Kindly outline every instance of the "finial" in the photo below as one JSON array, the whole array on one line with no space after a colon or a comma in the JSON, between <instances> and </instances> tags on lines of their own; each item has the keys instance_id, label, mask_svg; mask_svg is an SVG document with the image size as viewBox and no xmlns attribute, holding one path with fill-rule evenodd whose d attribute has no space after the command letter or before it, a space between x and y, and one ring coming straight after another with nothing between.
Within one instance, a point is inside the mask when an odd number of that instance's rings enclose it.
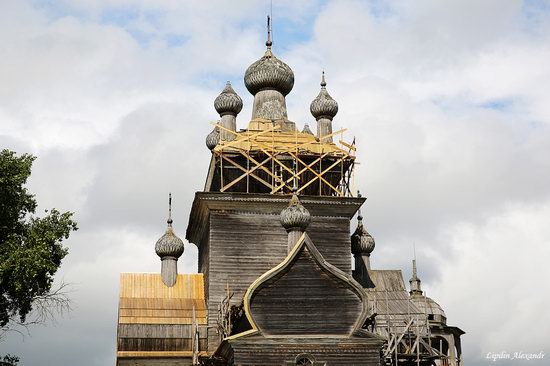
<instances>
[{"instance_id":1,"label":"finial","mask_svg":"<svg viewBox=\"0 0 550 366\"><path fill-rule=\"evenodd\" d=\"M271 23L270 21L271 19L269 15L267 17L267 38L266 45L268 49L271 49L272 44L271 37Z\"/></svg>"},{"instance_id":2,"label":"finial","mask_svg":"<svg viewBox=\"0 0 550 366\"><path fill-rule=\"evenodd\" d=\"M310 111L316 120L323 119L327 119L331 121L338 112L338 104L330 95L327 90L326 85L325 73L326 72L322 71L321 85L321 89L317 97L311 102L310 107ZM323 135L332 133L330 122L329 122L321 135L318 128L318 134L322 136ZM329 142L333 142L330 139Z\"/></svg>"},{"instance_id":3,"label":"finial","mask_svg":"<svg viewBox=\"0 0 550 366\"><path fill-rule=\"evenodd\" d=\"M411 279L409 280L410 286L410 293L411 295L416 294L420 294L420 296L423 292L421 286L421 280L418 278L417 273L416 258L412 260L412 266L413 266Z\"/></svg>"},{"instance_id":4,"label":"finial","mask_svg":"<svg viewBox=\"0 0 550 366\"><path fill-rule=\"evenodd\" d=\"M358 224L362 224L362 220L363 218L361 213L361 209L359 208L358 212L358 216L357 218L359 222ZM362 196L359 190L357 190L357 197L359 198L363 197Z\"/></svg>"},{"instance_id":5,"label":"finial","mask_svg":"<svg viewBox=\"0 0 550 366\"><path fill-rule=\"evenodd\" d=\"M293 195L293 196L297 196L298 189L297 174L297 163L295 159L293 162L293 170L294 174L292 191Z\"/></svg>"},{"instance_id":6,"label":"finial","mask_svg":"<svg viewBox=\"0 0 550 366\"><path fill-rule=\"evenodd\" d=\"M172 201L171 193L169 193L169 211L167 223L169 224L164 235L158 239L155 245L155 251L161 260L161 277L164 284L169 287L174 286L177 280L177 264L178 258L184 253L184 243L174 232L172 227L171 206L171 199Z\"/></svg>"},{"instance_id":7,"label":"finial","mask_svg":"<svg viewBox=\"0 0 550 366\"><path fill-rule=\"evenodd\" d=\"M168 226L168 227L172 227L172 226L173 221L171 216L172 208L171 210L172 198L171 193L169 193L169 213L167 222Z\"/></svg>"}]
</instances>

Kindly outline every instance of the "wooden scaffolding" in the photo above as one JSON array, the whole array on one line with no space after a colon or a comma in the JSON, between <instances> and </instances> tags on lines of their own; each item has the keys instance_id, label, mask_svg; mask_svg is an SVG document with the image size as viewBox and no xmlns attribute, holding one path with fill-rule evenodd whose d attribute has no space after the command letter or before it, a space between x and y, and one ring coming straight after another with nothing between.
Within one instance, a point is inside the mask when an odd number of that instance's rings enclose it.
<instances>
[{"instance_id":1,"label":"wooden scaffolding","mask_svg":"<svg viewBox=\"0 0 550 366\"><path fill-rule=\"evenodd\" d=\"M220 141L212 151L212 159L205 191L287 194L296 186L299 195L353 197L353 172L355 163L355 142L348 143L343 140L345 128L320 138L310 134L297 131L284 131L282 123L261 121L266 128L255 130L249 129L238 132L231 131L216 123L215 127L234 135L233 141ZM339 135L338 144L324 141L330 140Z\"/></svg>"},{"instance_id":2,"label":"wooden scaffolding","mask_svg":"<svg viewBox=\"0 0 550 366\"><path fill-rule=\"evenodd\" d=\"M458 366L462 365L461 358L456 356L451 348L454 344L450 344L444 339L432 333L432 327L427 312L420 312L410 299L405 300L407 308L407 314L393 314L391 308L396 299L389 299L389 292L385 291L383 300L374 298L371 312L375 315L375 321L371 323L365 328L387 339L382 350L383 363L388 366Z\"/></svg>"}]
</instances>

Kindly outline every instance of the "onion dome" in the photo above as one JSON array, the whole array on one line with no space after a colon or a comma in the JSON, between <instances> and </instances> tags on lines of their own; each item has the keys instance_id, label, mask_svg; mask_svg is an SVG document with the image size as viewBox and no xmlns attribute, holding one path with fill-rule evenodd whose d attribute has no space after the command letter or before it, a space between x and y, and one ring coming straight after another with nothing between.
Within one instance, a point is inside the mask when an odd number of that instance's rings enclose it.
<instances>
[{"instance_id":1,"label":"onion dome","mask_svg":"<svg viewBox=\"0 0 550 366\"><path fill-rule=\"evenodd\" d=\"M177 259L183 254L184 250L184 244L182 240L174 233L172 226L173 221L171 217L171 195L170 193L169 204L169 217L167 221L168 226L166 231L164 235L156 242L155 249L157 255L162 259L165 257L172 257Z\"/></svg>"},{"instance_id":2,"label":"onion dome","mask_svg":"<svg viewBox=\"0 0 550 366\"><path fill-rule=\"evenodd\" d=\"M310 106L310 110L313 116L317 119L322 118L326 118L332 120L338 111L338 104L329 94L326 89L326 84L324 70L322 76L321 86L321 90L317 97L313 100Z\"/></svg>"},{"instance_id":3,"label":"onion dome","mask_svg":"<svg viewBox=\"0 0 550 366\"><path fill-rule=\"evenodd\" d=\"M237 94L232 87L230 82L228 81L225 87L218 97L214 100L214 106L217 112L222 116L226 114L230 114L235 116L242 110L243 104L242 100Z\"/></svg>"},{"instance_id":4,"label":"onion dome","mask_svg":"<svg viewBox=\"0 0 550 366\"><path fill-rule=\"evenodd\" d=\"M364 227L362 221L363 218L359 212L358 219L358 225L355 231L351 237L351 249L353 254L363 254L370 255L375 247L375 242L374 238L370 235Z\"/></svg>"},{"instance_id":5,"label":"onion dome","mask_svg":"<svg viewBox=\"0 0 550 366\"><path fill-rule=\"evenodd\" d=\"M310 222L311 219L309 211L302 205L298 197L296 191L298 191L294 187L293 194L288 207L283 210L280 215L280 223L288 232L294 229L298 229L302 231L305 231Z\"/></svg>"},{"instance_id":6,"label":"onion dome","mask_svg":"<svg viewBox=\"0 0 550 366\"><path fill-rule=\"evenodd\" d=\"M268 20L268 36L266 44L267 48L263 57L249 66L245 73L244 78L245 85L249 92L254 95L261 90L269 89L273 89L278 91L285 96L292 90L294 83L294 74L291 68L285 63L274 56L271 50L272 43L270 38L269 19Z\"/></svg>"},{"instance_id":7,"label":"onion dome","mask_svg":"<svg viewBox=\"0 0 550 366\"><path fill-rule=\"evenodd\" d=\"M219 128L216 125L213 130L207 135L206 140L206 145L208 149L212 150L216 147L219 142L220 138Z\"/></svg>"},{"instance_id":8,"label":"onion dome","mask_svg":"<svg viewBox=\"0 0 550 366\"><path fill-rule=\"evenodd\" d=\"M302 131L302 133L313 135L314 135L314 134L309 127L308 123L306 122Z\"/></svg>"}]
</instances>

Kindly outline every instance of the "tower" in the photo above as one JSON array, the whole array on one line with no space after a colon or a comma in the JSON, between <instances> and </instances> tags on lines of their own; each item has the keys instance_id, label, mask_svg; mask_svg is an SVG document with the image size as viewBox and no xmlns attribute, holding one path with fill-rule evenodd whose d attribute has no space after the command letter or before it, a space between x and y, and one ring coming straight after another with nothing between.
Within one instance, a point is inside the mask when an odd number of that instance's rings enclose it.
<instances>
[{"instance_id":1,"label":"tower","mask_svg":"<svg viewBox=\"0 0 550 366\"><path fill-rule=\"evenodd\" d=\"M332 132L332 121L338 110L338 104L328 93L323 72L320 93L312 102L310 108L318 126L315 135L306 123L302 129L287 116L286 99L294 86L294 73L288 65L274 55L269 26L264 56L249 66L244 75L244 84L253 97L252 115L246 129L238 131L221 119L206 140L212 156L204 190L195 194L186 235L187 240L199 247L199 272L204 274L206 302L209 316L207 352L214 358L220 357L230 364L258 364L258 357L264 357L266 364L295 363L300 354L307 354L311 362L378 365L381 340L375 335L362 330L363 323L369 312L361 285L352 278L351 257L350 221L364 201L363 197L355 197L350 186L355 162L355 145L341 141L342 131ZM346 361L340 360L345 349L355 356ZM232 138L220 138L225 131ZM340 143L333 142L336 134ZM276 272L274 277L265 274Z\"/></svg>"}]
</instances>

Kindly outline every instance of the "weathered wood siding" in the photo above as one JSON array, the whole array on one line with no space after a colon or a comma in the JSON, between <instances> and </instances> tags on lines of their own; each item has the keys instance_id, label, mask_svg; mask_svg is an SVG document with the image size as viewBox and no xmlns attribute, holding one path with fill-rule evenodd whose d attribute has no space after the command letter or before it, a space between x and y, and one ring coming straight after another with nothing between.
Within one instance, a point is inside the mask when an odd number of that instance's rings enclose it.
<instances>
[{"instance_id":1,"label":"weathered wood siding","mask_svg":"<svg viewBox=\"0 0 550 366\"><path fill-rule=\"evenodd\" d=\"M307 339L307 338L288 340L266 338L262 340L235 340L230 343L233 349L231 365L250 366L275 365L279 366L292 361L300 354L308 353L315 357L316 362L326 362L326 366L380 366L380 349L382 342L375 339L332 339L328 340L320 339Z\"/></svg>"},{"instance_id":2,"label":"weathered wood siding","mask_svg":"<svg viewBox=\"0 0 550 366\"><path fill-rule=\"evenodd\" d=\"M219 304L226 294L227 284L234 294L232 305L239 305L247 288L261 275L283 261L287 254L287 234L279 220L279 214L288 204L290 196L262 194L214 193L197 192L190 217L186 238L197 245L199 249L199 271L204 273L206 298L208 313L208 351L213 352L220 343L220 337L215 330ZM319 251L327 261L347 273L351 274L351 265L350 220L365 198L310 197L301 197L302 203L311 213L312 221L307 231Z\"/></svg>"},{"instance_id":3,"label":"weathered wood siding","mask_svg":"<svg viewBox=\"0 0 550 366\"><path fill-rule=\"evenodd\" d=\"M313 216L310 224L307 230L309 236L319 251L323 256L327 262L337 267L344 272L351 274L351 250L350 227L350 219L343 217L317 217ZM305 205L306 209L309 206Z\"/></svg>"},{"instance_id":4,"label":"weathered wood siding","mask_svg":"<svg viewBox=\"0 0 550 366\"><path fill-rule=\"evenodd\" d=\"M210 226L209 249L210 253L208 281L209 287L209 293L207 305L209 313L208 323L210 327L215 327L218 313L218 306L226 294L227 285L234 294L232 304L239 305L246 290L255 279L281 262L287 254L287 236L286 232L279 223L279 217L275 215L217 212L210 212ZM214 328L210 328L208 334L208 352L213 352L220 343L220 339Z\"/></svg>"},{"instance_id":5,"label":"weathered wood siding","mask_svg":"<svg viewBox=\"0 0 550 366\"><path fill-rule=\"evenodd\" d=\"M119 338L118 347L119 352L141 350L149 352L165 352L187 350L192 350L192 338L152 338L148 337L146 338ZM199 343L199 349L205 349L206 343L206 339L201 339Z\"/></svg>"},{"instance_id":6,"label":"weathered wood siding","mask_svg":"<svg viewBox=\"0 0 550 366\"><path fill-rule=\"evenodd\" d=\"M264 335L316 335L320 334L343 335L348 335L352 333L354 326L362 314L363 306L361 299L344 281L327 272L317 264L308 250L304 247L286 271L267 281L254 292L254 296L251 300L251 311L258 326Z\"/></svg>"},{"instance_id":7,"label":"weathered wood siding","mask_svg":"<svg viewBox=\"0 0 550 366\"><path fill-rule=\"evenodd\" d=\"M126 358L117 360L117 366L192 366L192 357L183 357L179 358L175 357L167 358L139 358L130 357Z\"/></svg>"}]
</instances>

